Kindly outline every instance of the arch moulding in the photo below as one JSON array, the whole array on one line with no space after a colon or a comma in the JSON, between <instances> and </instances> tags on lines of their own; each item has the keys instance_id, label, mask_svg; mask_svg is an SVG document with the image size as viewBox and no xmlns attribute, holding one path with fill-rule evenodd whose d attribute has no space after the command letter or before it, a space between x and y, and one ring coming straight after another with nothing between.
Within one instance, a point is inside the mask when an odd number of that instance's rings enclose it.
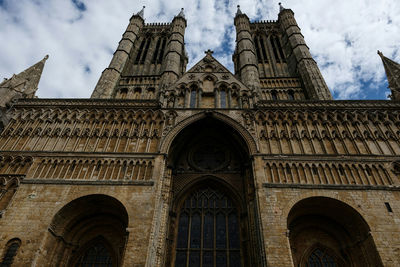
<instances>
[{"instance_id":1,"label":"arch moulding","mask_svg":"<svg viewBox=\"0 0 400 267\"><path fill-rule=\"evenodd\" d=\"M238 132L245 142L247 146L250 156L256 154L258 150L257 144L251 134L239 123L233 119L225 115L218 112L210 111L205 111L198 113L184 119L175 125L167 134L161 141L160 148L160 153L164 154L168 154L170 146L177 135L184 129L191 124L202 119L207 118L213 118L218 120L228 125Z\"/></svg>"},{"instance_id":2,"label":"arch moulding","mask_svg":"<svg viewBox=\"0 0 400 267\"><path fill-rule=\"evenodd\" d=\"M290 212L295 205L301 201L309 198L316 197L324 197L333 199L341 202L346 205L350 207L359 214L368 226L369 227L371 226L370 225L366 219L363 212L355 206L355 203L349 203L349 201L341 198L342 197L339 197L337 193L333 192L308 192L306 193L300 194L300 195L291 199L286 205L283 209L281 215L281 219L282 225L286 225L286 229L288 229L287 220Z\"/></svg>"}]
</instances>

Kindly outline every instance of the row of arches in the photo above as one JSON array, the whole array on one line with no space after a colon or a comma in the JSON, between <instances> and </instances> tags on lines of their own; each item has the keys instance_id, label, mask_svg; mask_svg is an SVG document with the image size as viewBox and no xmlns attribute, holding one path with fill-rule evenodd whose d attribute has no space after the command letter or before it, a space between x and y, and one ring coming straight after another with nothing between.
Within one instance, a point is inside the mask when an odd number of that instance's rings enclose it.
<instances>
[{"instance_id":1,"label":"row of arches","mask_svg":"<svg viewBox=\"0 0 400 267\"><path fill-rule=\"evenodd\" d=\"M141 159L134 160L124 159L111 159L107 160L103 159L98 160L80 159L59 159L55 158L49 159L37 160L30 169L26 176L29 178L53 179L68 180L92 180L94 179L98 181L146 181L151 180L153 172L154 164L152 159L147 160Z\"/></svg>"},{"instance_id":2,"label":"row of arches","mask_svg":"<svg viewBox=\"0 0 400 267\"><path fill-rule=\"evenodd\" d=\"M236 85L231 86L224 84L222 84L216 87L213 85L208 88L202 87L194 83L190 85L181 85L176 91L169 91L164 94L164 105L168 108L176 107L187 108L249 108L252 103L253 98L250 92L244 91L240 91Z\"/></svg>"},{"instance_id":3,"label":"row of arches","mask_svg":"<svg viewBox=\"0 0 400 267\"><path fill-rule=\"evenodd\" d=\"M231 190L213 178L209 178L185 192L177 202L177 227L174 237L175 248L172 252L172 262L166 266L248 266L245 257L246 251L243 246L245 235L242 222L245 218L240 213L242 208L237 197ZM309 197L301 200L292 206L287 217L288 236L294 266L319 266L323 267L342 266L383 266L371 235L369 226L358 212L346 203L327 197ZM40 266L121 266L126 252L127 233L125 229L128 225L128 214L123 204L116 199L106 195L87 195L74 200L67 204L56 213L50 224L43 249L46 253L46 259L39 259ZM25 241L18 238L12 238L5 245L1 260L1 266L11 266Z\"/></svg>"},{"instance_id":4,"label":"row of arches","mask_svg":"<svg viewBox=\"0 0 400 267\"><path fill-rule=\"evenodd\" d=\"M297 163L279 163L267 161L264 168L266 180L269 183L308 184L344 185L365 185L369 186L380 185L392 185L393 181L385 165L377 163L373 164L351 164L329 163L322 164L318 163L314 164L301 162Z\"/></svg>"},{"instance_id":5,"label":"row of arches","mask_svg":"<svg viewBox=\"0 0 400 267\"><path fill-rule=\"evenodd\" d=\"M115 98L122 99L127 99L146 100L155 99L156 97L155 89L154 87L150 87L143 89L140 87L129 88L127 87L123 87L116 90L116 93Z\"/></svg>"}]
</instances>

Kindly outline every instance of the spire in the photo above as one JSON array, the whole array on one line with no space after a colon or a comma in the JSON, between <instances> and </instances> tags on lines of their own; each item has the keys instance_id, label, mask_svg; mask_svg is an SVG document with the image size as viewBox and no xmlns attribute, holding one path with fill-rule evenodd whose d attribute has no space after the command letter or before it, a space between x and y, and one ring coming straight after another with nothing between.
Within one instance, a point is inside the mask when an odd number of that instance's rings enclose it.
<instances>
[{"instance_id":1,"label":"spire","mask_svg":"<svg viewBox=\"0 0 400 267\"><path fill-rule=\"evenodd\" d=\"M0 83L0 107L3 107L14 99L17 98L33 98L38 88L38 86L44 67L45 63L49 56L47 54L43 59L27 69L20 73L16 75L14 74L11 78L7 79Z\"/></svg>"},{"instance_id":2,"label":"spire","mask_svg":"<svg viewBox=\"0 0 400 267\"><path fill-rule=\"evenodd\" d=\"M384 56L382 52L378 50L377 52L378 54L381 58L383 63L387 78L389 86L388 86L391 90L391 99L394 100L400 100L400 64Z\"/></svg>"},{"instance_id":3,"label":"spire","mask_svg":"<svg viewBox=\"0 0 400 267\"><path fill-rule=\"evenodd\" d=\"M139 16L143 19L144 19L144 12L145 6L143 6L142 10L137 13L136 15Z\"/></svg>"},{"instance_id":4,"label":"spire","mask_svg":"<svg viewBox=\"0 0 400 267\"><path fill-rule=\"evenodd\" d=\"M282 5L280 1L279 3L279 10L281 13L284 9L285 11L285 9Z\"/></svg>"},{"instance_id":5,"label":"spire","mask_svg":"<svg viewBox=\"0 0 400 267\"><path fill-rule=\"evenodd\" d=\"M179 14L176 16L179 17L185 18L184 12L184 8L181 8L181 10Z\"/></svg>"},{"instance_id":6,"label":"spire","mask_svg":"<svg viewBox=\"0 0 400 267\"><path fill-rule=\"evenodd\" d=\"M240 9L240 5L237 5L237 9L236 16L241 15L243 14Z\"/></svg>"}]
</instances>

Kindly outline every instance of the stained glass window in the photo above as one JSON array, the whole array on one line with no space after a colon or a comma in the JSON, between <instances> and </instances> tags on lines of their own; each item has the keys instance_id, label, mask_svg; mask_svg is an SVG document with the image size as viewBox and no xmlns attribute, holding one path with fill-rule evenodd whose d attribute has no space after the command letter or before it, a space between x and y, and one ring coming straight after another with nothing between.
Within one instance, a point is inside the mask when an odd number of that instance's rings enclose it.
<instances>
[{"instance_id":1,"label":"stained glass window","mask_svg":"<svg viewBox=\"0 0 400 267\"><path fill-rule=\"evenodd\" d=\"M226 108L226 92L225 90L221 90L220 93L220 107L222 108Z\"/></svg>"},{"instance_id":2,"label":"stained glass window","mask_svg":"<svg viewBox=\"0 0 400 267\"><path fill-rule=\"evenodd\" d=\"M199 267L241 267L239 220L237 209L228 196L221 192L208 187L204 187L194 192L186 199L179 212L178 225L178 232L176 245L175 264L176 267L190 267L194 266Z\"/></svg>"},{"instance_id":3,"label":"stained glass window","mask_svg":"<svg viewBox=\"0 0 400 267\"><path fill-rule=\"evenodd\" d=\"M81 257L76 265L76 267L112 267L112 260L111 256L109 252L102 242L99 242L88 248L82 257Z\"/></svg>"},{"instance_id":4,"label":"stained glass window","mask_svg":"<svg viewBox=\"0 0 400 267\"><path fill-rule=\"evenodd\" d=\"M336 267L338 266L336 262L332 256L326 253L326 250L320 249L321 248L316 248L311 254L308 259L306 267Z\"/></svg>"},{"instance_id":5,"label":"stained glass window","mask_svg":"<svg viewBox=\"0 0 400 267\"><path fill-rule=\"evenodd\" d=\"M190 108L195 108L196 106L196 90L192 90L190 96Z\"/></svg>"}]
</instances>

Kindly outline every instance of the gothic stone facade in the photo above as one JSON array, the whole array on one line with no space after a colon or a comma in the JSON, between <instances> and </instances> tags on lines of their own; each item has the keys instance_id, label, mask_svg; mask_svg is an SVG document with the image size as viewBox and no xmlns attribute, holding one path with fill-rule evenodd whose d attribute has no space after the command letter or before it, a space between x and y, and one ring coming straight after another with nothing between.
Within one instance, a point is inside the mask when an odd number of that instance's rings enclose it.
<instances>
[{"instance_id":1,"label":"gothic stone facade","mask_svg":"<svg viewBox=\"0 0 400 267\"><path fill-rule=\"evenodd\" d=\"M91 99L34 99L32 94L10 95L14 84L19 85L26 72L14 77L14 82L2 83L0 89L6 91L8 104L2 103L1 113L4 126L0 139L0 253L2 261L12 262L12 266L81 266L100 254L107 263L102 266L305 266L309 263L324 262L325 266L400 266L400 101L334 101L315 62L312 58L290 9L281 8L277 21L251 22L239 8L234 21L237 33L236 48L233 56L235 75L225 68L207 51L205 57L188 71L184 40L186 21L182 12L167 24L144 24L143 11L133 16L108 68L103 72ZM44 60L35 65L33 77L43 69Z\"/></svg>"}]
</instances>

